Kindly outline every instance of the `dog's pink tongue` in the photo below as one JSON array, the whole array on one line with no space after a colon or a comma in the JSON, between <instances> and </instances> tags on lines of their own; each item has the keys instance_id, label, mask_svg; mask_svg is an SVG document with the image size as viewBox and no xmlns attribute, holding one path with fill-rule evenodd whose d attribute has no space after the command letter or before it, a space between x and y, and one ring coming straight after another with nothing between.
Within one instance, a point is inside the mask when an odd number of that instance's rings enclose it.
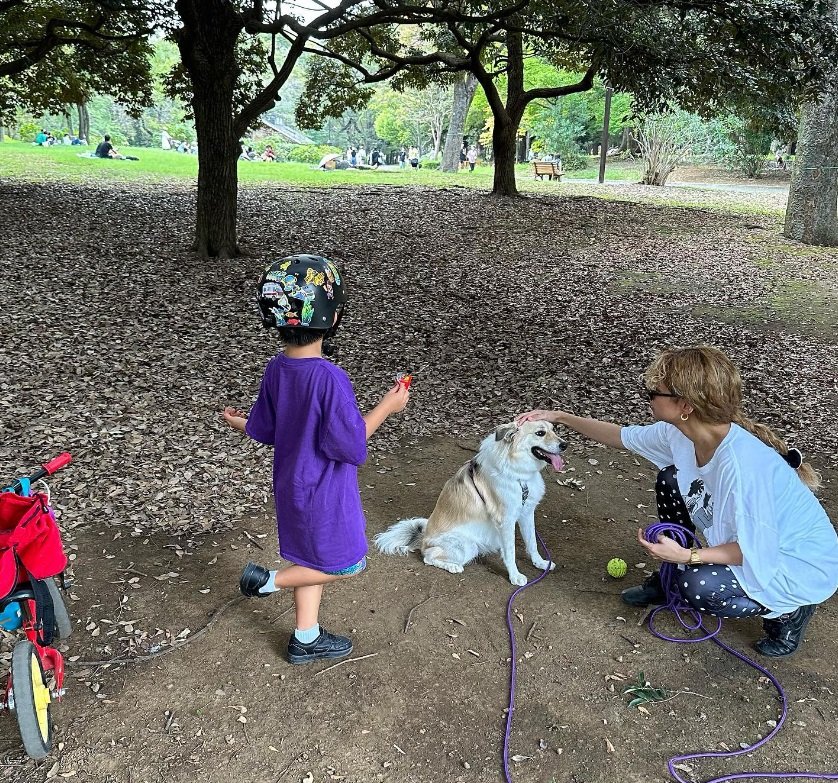
<instances>
[{"instance_id":1,"label":"dog's pink tongue","mask_svg":"<svg viewBox=\"0 0 838 783\"><path fill-rule=\"evenodd\" d=\"M550 456L550 460L554 471L558 472L562 471L564 467L564 463L562 458L559 454L554 454Z\"/></svg>"}]
</instances>

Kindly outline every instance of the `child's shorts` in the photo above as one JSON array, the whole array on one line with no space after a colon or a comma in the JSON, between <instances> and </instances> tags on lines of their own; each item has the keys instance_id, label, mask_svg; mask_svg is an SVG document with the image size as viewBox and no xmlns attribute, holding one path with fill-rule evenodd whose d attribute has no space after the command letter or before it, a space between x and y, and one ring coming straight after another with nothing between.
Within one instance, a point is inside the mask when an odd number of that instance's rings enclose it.
<instances>
[{"instance_id":1,"label":"child's shorts","mask_svg":"<svg viewBox=\"0 0 838 783\"><path fill-rule=\"evenodd\" d=\"M365 569L367 562L365 556L361 561L351 566L335 571L324 571L322 572L328 575L343 576L350 576L359 573Z\"/></svg>"}]
</instances>

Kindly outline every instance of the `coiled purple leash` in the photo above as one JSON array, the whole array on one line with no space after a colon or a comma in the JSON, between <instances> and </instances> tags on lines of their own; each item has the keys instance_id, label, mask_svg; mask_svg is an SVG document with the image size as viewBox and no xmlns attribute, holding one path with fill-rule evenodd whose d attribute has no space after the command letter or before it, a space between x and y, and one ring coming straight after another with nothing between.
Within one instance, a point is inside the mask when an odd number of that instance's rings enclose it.
<instances>
[{"instance_id":1,"label":"coiled purple leash","mask_svg":"<svg viewBox=\"0 0 838 783\"><path fill-rule=\"evenodd\" d=\"M678 783L691 783L679 775L674 765L688 761L706 758L728 758L750 753L768 742L780 731L788 715L787 697L780 683L772 673L758 663L724 643L718 637L722 624L721 618L717 618L718 626L710 632L703 624L703 616L684 601L676 585L677 565L670 563L663 563L660 569L661 582L665 590L667 603L652 610L648 620L649 632L663 640L678 643L694 643L710 640L737 658L764 674L772 683L778 692L782 707L780 720L770 733L758 742L744 749L724 752L703 752L676 756L669 759L668 768L671 775ZM785 772L781 773L740 773L714 778L705 783L724 783L728 781L748 779L789 779L796 778L824 780L838 780L838 773ZM662 522L650 525L643 534L648 542L657 542L659 535L663 533L673 538L682 546L702 546L691 532L679 525ZM703 636L687 639L670 637L654 628L654 617L663 609L673 612L684 629L691 632L705 632Z\"/></svg>"},{"instance_id":2,"label":"coiled purple leash","mask_svg":"<svg viewBox=\"0 0 838 783\"><path fill-rule=\"evenodd\" d=\"M548 564L540 576L515 590L508 600L506 616L510 639L511 655L511 666L509 706L508 708L503 748L503 764L506 783L512 783L509 770L508 755L508 749L513 717L516 685L516 667L517 650L514 630L511 619L512 607L514 600L519 593L541 581L550 571L550 567L553 563L551 555L537 531L536 536L540 545L544 550Z\"/></svg>"}]
</instances>

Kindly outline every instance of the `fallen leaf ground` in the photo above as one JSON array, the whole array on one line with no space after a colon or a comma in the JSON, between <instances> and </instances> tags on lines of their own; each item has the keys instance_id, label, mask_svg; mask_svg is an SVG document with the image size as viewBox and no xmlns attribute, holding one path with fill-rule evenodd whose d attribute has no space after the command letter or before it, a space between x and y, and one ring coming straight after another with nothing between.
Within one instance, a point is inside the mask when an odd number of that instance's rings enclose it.
<instances>
[{"instance_id":1,"label":"fallen leaf ground","mask_svg":"<svg viewBox=\"0 0 838 783\"><path fill-rule=\"evenodd\" d=\"M728 350L744 369L748 409L809 453L827 480L822 502L838 519L836 404L836 254L784 241L778 233L777 193L735 194L608 185L591 198L591 186L540 188L524 200L496 200L466 189L261 187L242 190L240 226L246 257L210 262L186 251L195 194L188 188L0 184L0 246L5 284L0 288L0 423L0 475L12 475L64 448L76 461L52 485L76 581L67 600L77 626L65 653L73 659L65 701L53 708L59 748L39 767L22 759L12 717L0 715L0 779L35 781L64 776L99 783L203 780L286 781L499 781L509 652L503 611L511 588L493 558L455 577L412 560L373 556L367 573L326 592L324 625L354 634L357 658L334 669L289 667L280 656L291 626L289 597L235 603L237 575L246 559L271 560L270 453L235 436L217 418L223 404L249 405L276 342L259 328L251 292L261 266L276 254L307 250L335 257L344 265L351 292L350 311L340 334L338 360L352 376L362 407L372 406L398 370L420 370L408 412L383 427L360 481L371 534L401 517L428 513L442 484L484 433L522 409L553 404L624 423L649 420L638 377L657 347L703 340ZM510 751L515 782L664 781L670 754L754 742L777 716L777 700L758 675L710 644L684 647L659 642L637 624L643 615L619 604L618 590L644 574L633 532L653 511L651 466L572 437L568 475L548 482L540 528L559 568L517 601L519 681ZM838 621L833 600L819 611L799 656L770 665L790 692L791 720L767 749L737 761L696 768L697 781L741 769L838 771L835 639ZM641 670L654 686L683 693L643 714L627 707L618 675L633 681ZM760 629L752 623L726 626L724 639L745 651ZM604 565L612 555L627 559L631 573L622 583L605 576ZM146 655L147 661L107 666L82 662Z\"/></svg>"}]
</instances>

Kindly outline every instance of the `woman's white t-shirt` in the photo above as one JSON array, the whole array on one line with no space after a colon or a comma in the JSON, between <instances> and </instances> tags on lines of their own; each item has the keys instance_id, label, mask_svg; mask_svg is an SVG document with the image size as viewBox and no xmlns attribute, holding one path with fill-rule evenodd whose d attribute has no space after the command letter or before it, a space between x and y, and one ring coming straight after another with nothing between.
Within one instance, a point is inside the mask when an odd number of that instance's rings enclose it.
<instances>
[{"instance_id":1,"label":"woman's white t-shirt","mask_svg":"<svg viewBox=\"0 0 838 783\"><path fill-rule=\"evenodd\" d=\"M730 566L748 596L772 610L770 617L793 611L802 605L822 603L838 589L838 535L818 500L776 451L734 423L706 466L699 467L696 462L694 444L674 426L664 421L650 425L622 427L621 442L629 450L649 460L659 468L676 465L678 485L693 522L710 547L738 541L743 554L743 566Z\"/></svg>"}]
</instances>

